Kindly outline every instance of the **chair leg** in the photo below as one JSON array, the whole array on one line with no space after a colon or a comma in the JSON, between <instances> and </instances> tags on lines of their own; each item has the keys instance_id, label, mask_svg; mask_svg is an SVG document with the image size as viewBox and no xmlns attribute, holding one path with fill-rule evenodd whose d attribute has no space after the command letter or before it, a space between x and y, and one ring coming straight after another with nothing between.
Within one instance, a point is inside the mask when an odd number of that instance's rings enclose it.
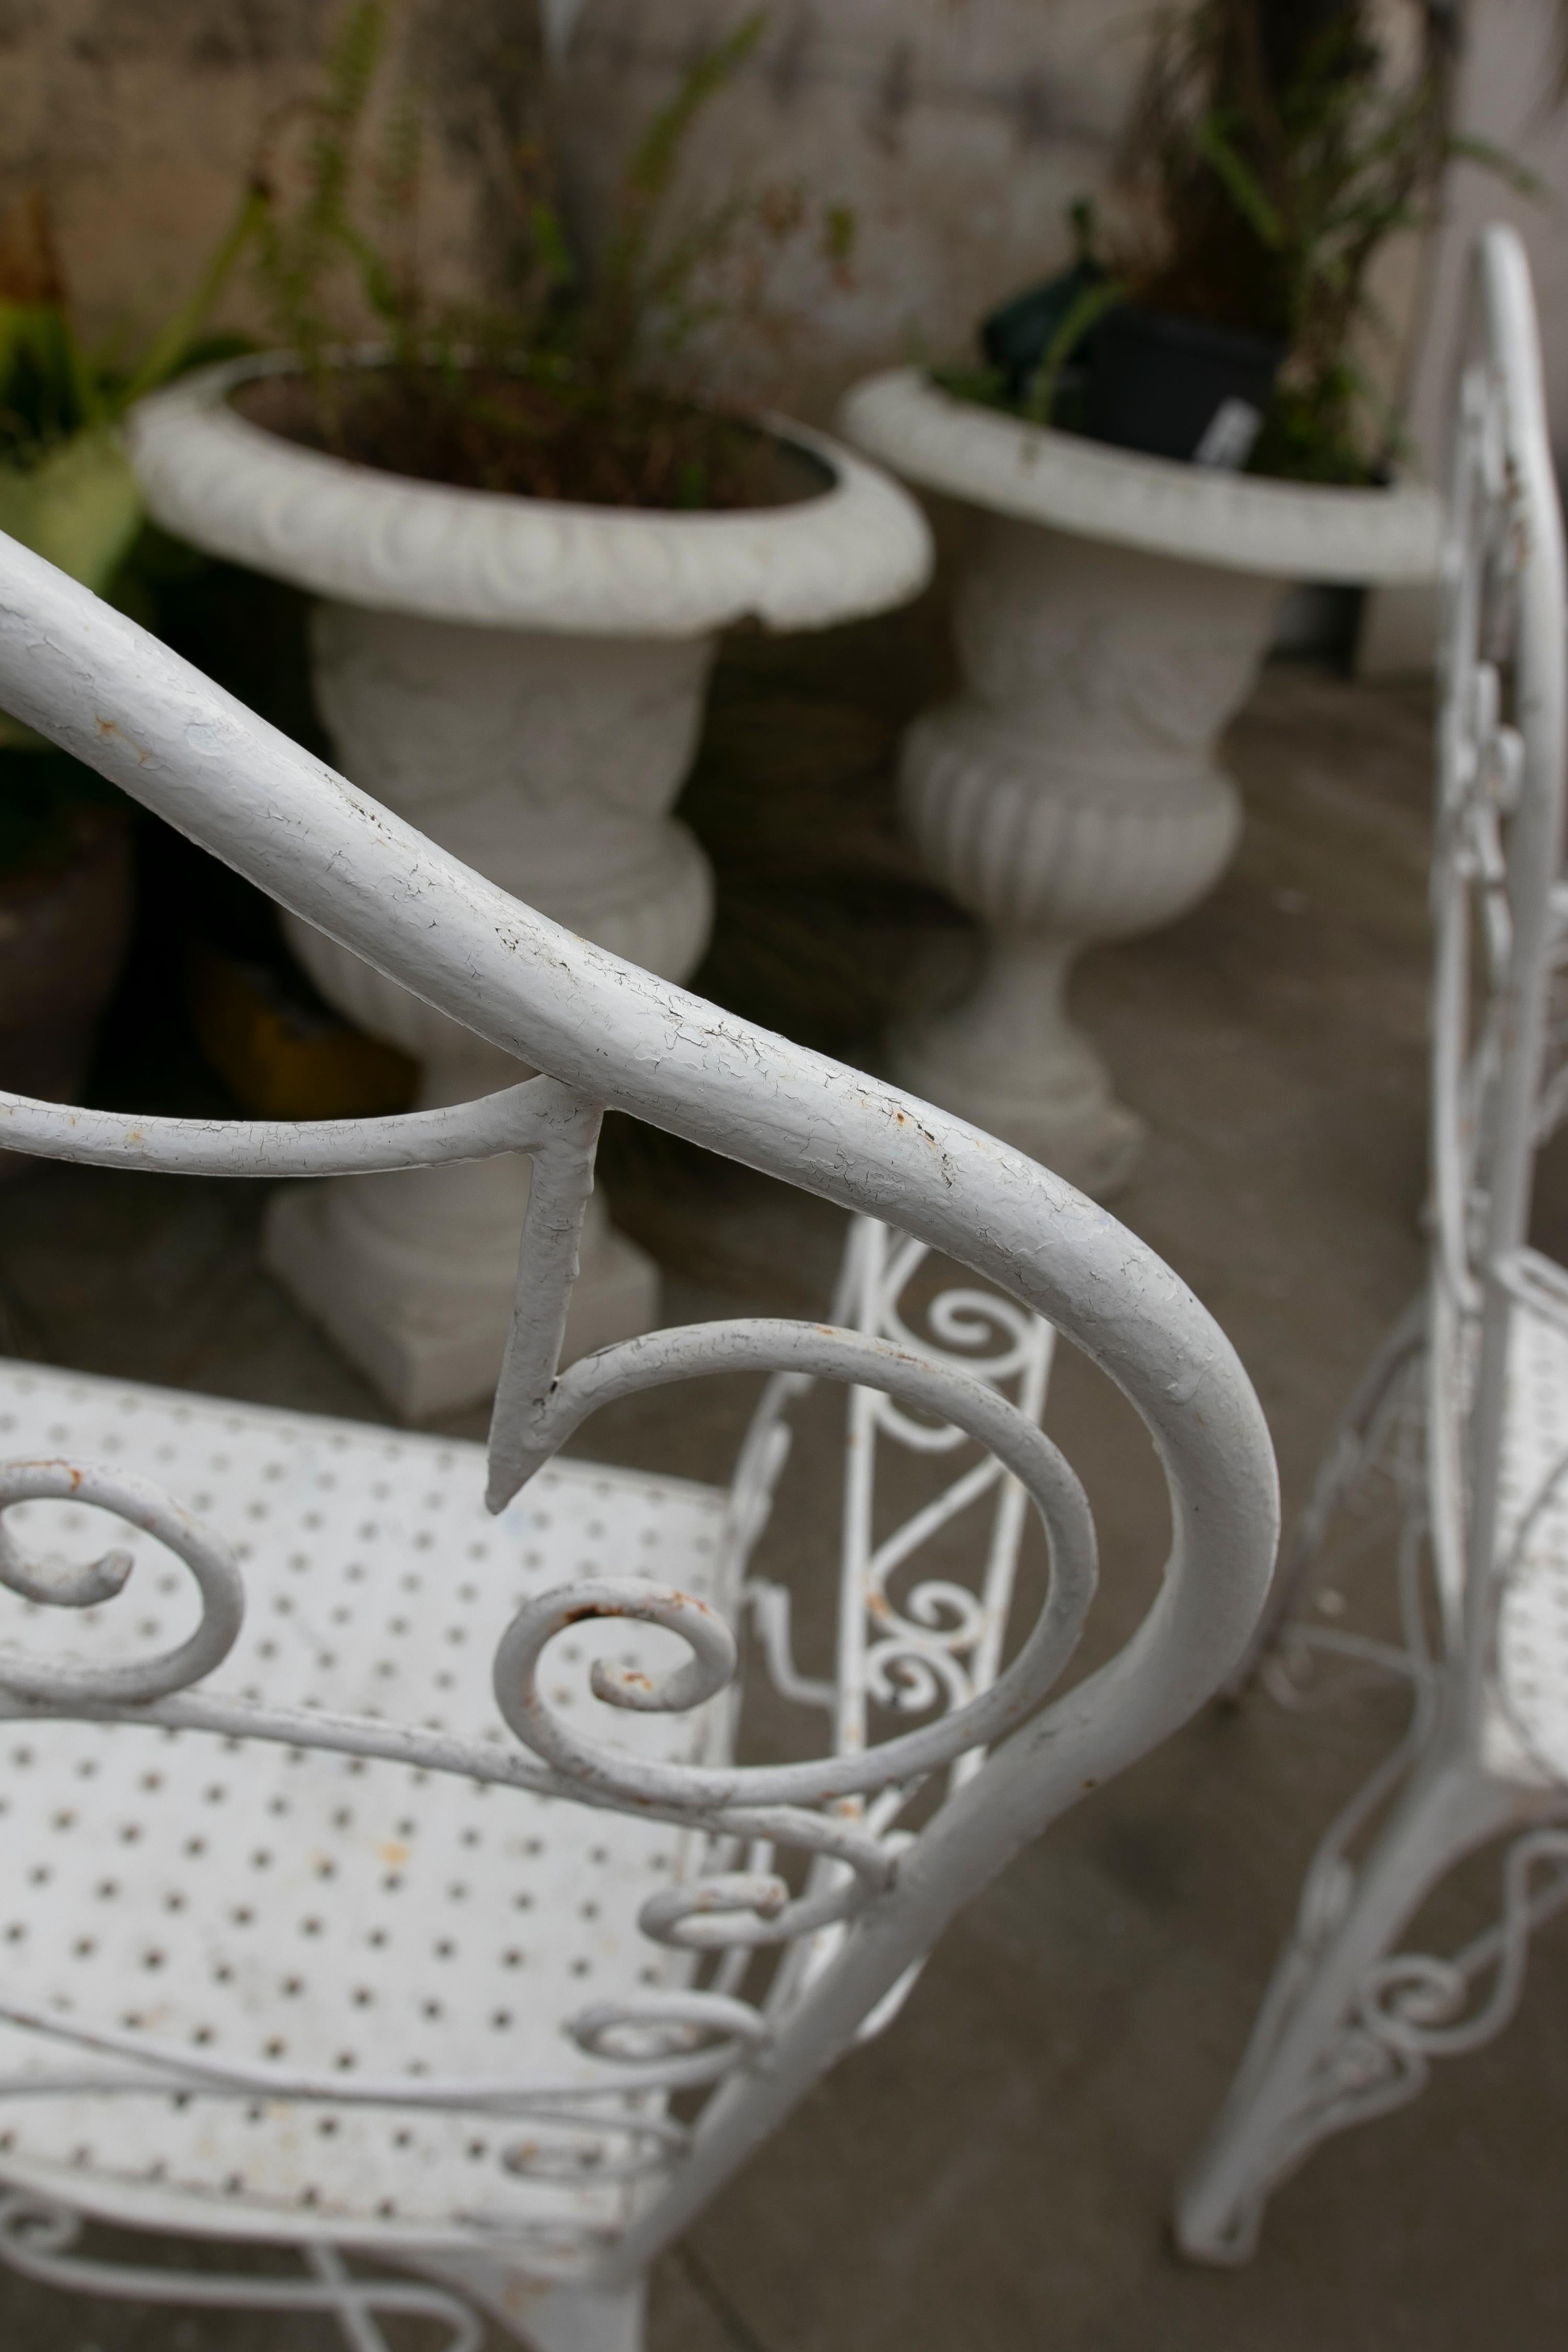
<instances>
[{"instance_id":1,"label":"chair leg","mask_svg":"<svg viewBox=\"0 0 1568 2352\"><path fill-rule=\"evenodd\" d=\"M1246 1654L1219 1696L1232 1705L1245 1694L1258 1668L1310 1583L1334 1511L1365 1470L1376 1438L1384 1404L1412 1360L1425 1349L1426 1339L1426 1301L1424 1292L1410 1303L1377 1349L1346 1405L1316 1474L1310 1497L1298 1517L1289 1547L1283 1558L1268 1602Z\"/></svg>"},{"instance_id":2,"label":"chair leg","mask_svg":"<svg viewBox=\"0 0 1568 2352\"><path fill-rule=\"evenodd\" d=\"M609 2293L585 2289L556 2289L523 2306L515 2323L531 2352L645 2352L646 2279L639 2278L633 2285Z\"/></svg>"},{"instance_id":3,"label":"chair leg","mask_svg":"<svg viewBox=\"0 0 1568 2352\"><path fill-rule=\"evenodd\" d=\"M1418 1776L1355 1874L1337 1918L1312 1920L1307 1905L1279 1961L1241 2065L1215 2125L1179 2183L1173 2222L1178 2249L1194 2261L1237 2264L1254 2253L1267 2198L1321 2138L1404 2104L1425 2086L1427 2059L1412 2038L1379 2033L1360 2006L1375 1970L1430 1889L1458 1860L1502 1829L1517 1810L1509 1794L1460 1766L1446 1764ZM1335 1885L1332 1853L1324 1853L1309 1876L1309 1888Z\"/></svg>"}]
</instances>

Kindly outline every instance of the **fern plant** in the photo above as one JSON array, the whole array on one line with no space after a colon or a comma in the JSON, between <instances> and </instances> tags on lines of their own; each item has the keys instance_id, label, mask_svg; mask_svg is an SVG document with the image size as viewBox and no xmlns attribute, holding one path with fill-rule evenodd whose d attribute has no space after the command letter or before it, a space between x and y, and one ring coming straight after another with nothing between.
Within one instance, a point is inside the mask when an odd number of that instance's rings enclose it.
<instances>
[{"instance_id":1,"label":"fern plant","mask_svg":"<svg viewBox=\"0 0 1568 2352\"><path fill-rule=\"evenodd\" d=\"M1531 195L1540 184L1504 152L1449 129L1458 16L1451 0L1185 0L1155 16L1149 57L1122 135L1114 190L1120 219L1106 232L1084 199L1070 207L1078 258L1072 270L994 313L984 332L1026 354L939 373L936 380L959 396L1007 409L1037 422L1065 421L1058 397L1067 362L1084 357L1104 312L1123 301L1262 339L1286 356L1249 470L1300 479L1358 484L1381 476L1400 448L1398 422L1366 366L1372 343L1393 339L1373 291L1377 267L1392 238L1432 227L1446 166L1458 156L1480 163ZM1560 0L1564 83L1568 88L1568 0Z\"/></svg>"},{"instance_id":2,"label":"fern plant","mask_svg":"<svg viewBox=\"0 0 1568 2352\"><path fill-rule=\"evenodd\" d=\"M1388 7L1363 0L1200 0L1163 17L1123 142L1121 185L1131 203L1134 226L1117 259L1136 299L1151 307L1266 336L1288 353L1279 390L1252 469L1326 480L1362 480L1390 450L1395 429L1363 364L1366 337L1389 333L1373 291L1373 268L1393 236L1430 227L1446 164L1461 153L1531 189L1536 184L1502 152L1450 131L1456 22L1454 10L1433 0L1404 0L1404 65L1394 59Z\"/></svg>"},{"instance_id":3,"label":"fern plant","mask_svg":"<svg viewBox=\"0 0 1568 2352\"><path fill-rule=\"evenodd\" d=\"M726 310L718 281L745 239L778 247L805 227L809 209L798 190L743 190L672 227L669 205L695 124L758 44L765 19L754 14L700 55L639 137L620 181L609 226L591 267L574 241L560 198L537 18L527 34L526 116L508 140L510 241L500 299L437 299L427 283L419 251L425 122L405 82L378 107L397 21L387 0L349 0L324 52L320 90L303 110L273 128L253 177L261 212L256 268L278 341L296 354L310 388L311 421L283 428L373 463L480 487L634 504L728 503L756 437L693 404L680 367L701 331ZM386 365L370 372L342 365L349 302L375 320ZM841 206L821 213L820 248L836 271L847 265L851 226Z\"/></svg>"}]
</instances>

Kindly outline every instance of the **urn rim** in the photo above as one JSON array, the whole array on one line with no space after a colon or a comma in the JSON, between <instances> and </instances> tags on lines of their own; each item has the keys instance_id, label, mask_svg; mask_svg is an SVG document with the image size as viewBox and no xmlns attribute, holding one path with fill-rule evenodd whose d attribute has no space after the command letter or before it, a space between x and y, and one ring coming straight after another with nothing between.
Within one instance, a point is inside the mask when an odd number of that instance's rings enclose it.
<instances>
[{"instance_id":1,"label":"urn rim","mask_svg":"<svg viewBox=\"0 0 1568 2352\"><path fill-rule=\"evenodd\" d=\"M1227 473L1113 447L963 401L934 385L921 368L906 367L876 373L852 387L837 412L837 429L855 446L922 488L958 497L994 513L1149 553L1284 579L1340 583L1436 580L1440 562L1441 505L1434 491L1416 484L1363 488L1313 485Z\"/></svg>"},{"instance_id":2,"label":"urn rim","mask_svg":"<svg viewBox=\"0 0 1568 2352\"><path fill-rule=\"evenodd\" d=\"M795 505L698 513L595 507L425 482L296 445L238 414L228 396L244 383L298 365L292 354L276 352L201 369L137 404L126 424L128 450L149 512L159 524L203 550L346 604L462 624L596 636L691 637L750 619L774 632L817 626L878 613L918 594L931 571L931 534L916 502L880 469L828 436L784 417L765 416L766 429L829 468L833 486Z\"/></svg>"}]
</instances>

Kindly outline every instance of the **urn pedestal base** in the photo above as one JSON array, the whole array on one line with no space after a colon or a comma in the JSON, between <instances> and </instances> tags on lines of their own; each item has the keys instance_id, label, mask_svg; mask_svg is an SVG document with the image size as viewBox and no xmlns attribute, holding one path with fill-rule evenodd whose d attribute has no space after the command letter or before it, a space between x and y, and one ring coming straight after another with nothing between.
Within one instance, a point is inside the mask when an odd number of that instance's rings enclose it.
<instances>
[{"instance_id":1,"label":"urn pedestal base","mask_svg":"<svg viewBox=\"0 0 1568 2352\"><path fill-rule=\"evenodd\" d=\"M668 814L695 747L712 641L579 638L453 625L323 603L312 620L316 698L345 772L468 864L572 929L667 978L684 978L700 958L710 927L710 877L696 841ZM531 1168L525 1156L506 1156L395 1173L341 1178L282 1193L269 1213L265 1244L268 1266L404 1419L417 1421L478 1402L494 1391L509 1326ZM447 1019L292 916L284 922L290 943L325 998L371 1034L398 1045L420 1063L419 1108L467 1101L527 1079L530 1069ZM591 1202L565 1340L568 1359L655 1328L659 1318L659 1280L652 1259L613 1228L601 1201Z\"/></svg>"},{"instance_id":2,"label":"urn pedestal base","mask_svg":"<svg viewBox=\"0 0 1568 2352\"><path fill-rule=\"evenodd\" d=\"M527 1166L498 1253L465 1248L462 1221L453 1217L452 1178L502 1169L516 1181L511 1162L499 1161L410 1174L339 1179L284 1188L269 1204L264 1233L264 1262L405 1422L417 1422L482 1401L494 1391L512 1312L514 1267L505 1262L509 1240L513 1262L527 1196ZM647 1330L658 1321L660 1280L655 1262L615 1227L597 1200L591 1202L581 1246L581 1273L567 1321L563 1363ZM440 1219L423 1245L367 1216L365 1187L418 1185L432 1174L445 1181Z\"/></svg>"},{"instance_id":3,"label":"urn pedestal base","mask_svg":"<svg viewBox=\"0 0 1568 2352\"><path fill-rule=\"evenodd\" d=\"M772 433L789 493L781 503L696 513L613 508L447 487L301 446L263 424L268 381L298 375L297 357L275 352L197 372L136 405L126 436L147 512L203 551L290 582L313 595L312 668L317 707L342 775L452 856L567 930L665 980L684 981L700 962L711 924L711 878L698 843L670 814L693 755L718 633L739 624L783 632L869 616L920 593L931 570L931 533L908 494L825 436L780 423ZM351 1179L276 1204L268 1233L268 1261L305 1312L330 1330L401 1412L416 1417L474 1401L498 1369L528 1187L525 1163ZM527 1073L306 927L290 921L289 934L329 1003L421 1063L421 1107L435 1108L513 1083ZM598 1213L586 1234L567 1346L581 1350L658 1323L652 1264ZM536 1051L528 1027L507 1021L510 985L484 1026L525 1054ZM519 972L514 1011L529 1003L526 974Z\"/></svg>"},{"instance_id":4,"label":"urn pedestal base","mask_svg":"<svg viewBox=\"0 0 1568 2352\"><path fill-rule=\"evenodd\" d=\"M958 587L955 614L965 691L917 720L904 740L900 782L902 813L929 871L985 924L985 959L978 982L961 1004L910 1025L891 1041L891 1067L899 1080L1020 1148L1087 1192L1104 1195L1131 1174L1145 1133L1142 1120L1116 1100L1108 1069L1066 1011L1071 964L1088 945L1137 935L1180 916L1209 888L1230 858L1241 826L1240 797L1216 760L1216 739L1255 675L1281 590L1266 578L1109 547L993 514L979 523Z\"/></svg>"},{"instance_id":5,"label":"urn pedestal base","mask_svg":"<svg viewBox=\"0 0 1568 2352\"><path fill-rule=\"evenodd\" d=\"M923 1023L900 1025L889 1040L889 1072L898 1082L1026 1152L1088 1193L1103 1198L1131 1173L1146 1137L1145 1122L1116 1099L1110 1074L1097 1051L1063 1009L1071 950L1026 937L998 937L988 942L986 967L975 990L961 1004Z\"/></svg>"}]
</instances>

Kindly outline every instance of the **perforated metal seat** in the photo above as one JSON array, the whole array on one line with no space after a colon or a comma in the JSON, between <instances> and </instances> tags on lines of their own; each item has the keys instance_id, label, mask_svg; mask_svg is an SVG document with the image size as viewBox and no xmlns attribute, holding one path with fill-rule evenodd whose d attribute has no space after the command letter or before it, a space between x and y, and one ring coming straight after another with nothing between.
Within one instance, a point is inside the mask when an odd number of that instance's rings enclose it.
<instances>
[{"instance_id":1,"label":"perforated metal seat","mask_svg":"<svg viewBox=\"0 0 1568 2352\"><path fill-rule=\"evenodd\" d=\"M467 1779L295 1747L214 1742L200 1733L54 1722L0 1725L0 2012L31 2012L58 2032L113 2030L183 2061L380 2080L554 2081L586 2091L598 2067L560 2032L563 2017L683 1980L691 1963L637 1934L638 1907L689 1870L700 1842L679 1830ZM499 1638L526 1597L573 1579L631 1573L670 1580L729 1611L723 1491L558 1460L494 1519L484 1512L482 1448L0 1364L0 1454L136 1458L188 1499L244 1559L247 1622L212 1691L310 1710L384 1717L510 1748L489 1686ZM543 2263L623 2219L626 2189L606 2183L641 2147L628 2134L413 2108L171 2099L165 2076L138 2094L9 2099L0 2119L3 2174L111 2218L271 2238L315 2231L356 2242L531 2242ZM0 1639L100 1664L183 1639L198 1614L191 1580L152 1538L79 1503L19 1504L7 1523L30 1551L90 1560L119 1542L138 1559L123 1601L68 1614L0 1591ZM586 1693L584 1666L601 1654L659 1674L679 1659L673 1635L623 1619L559 1644L554 1705L603 1717L606 1740L660 1761L716 1761L723 1744L717 1702L689 1716L626 1716ZM0 2027L0 2075L81 2072L82 2047ZM660 2103L615 2101L656 2133ZM110 2071L150 2084L129 2059Z\"/></svg>"}]
</instances>

